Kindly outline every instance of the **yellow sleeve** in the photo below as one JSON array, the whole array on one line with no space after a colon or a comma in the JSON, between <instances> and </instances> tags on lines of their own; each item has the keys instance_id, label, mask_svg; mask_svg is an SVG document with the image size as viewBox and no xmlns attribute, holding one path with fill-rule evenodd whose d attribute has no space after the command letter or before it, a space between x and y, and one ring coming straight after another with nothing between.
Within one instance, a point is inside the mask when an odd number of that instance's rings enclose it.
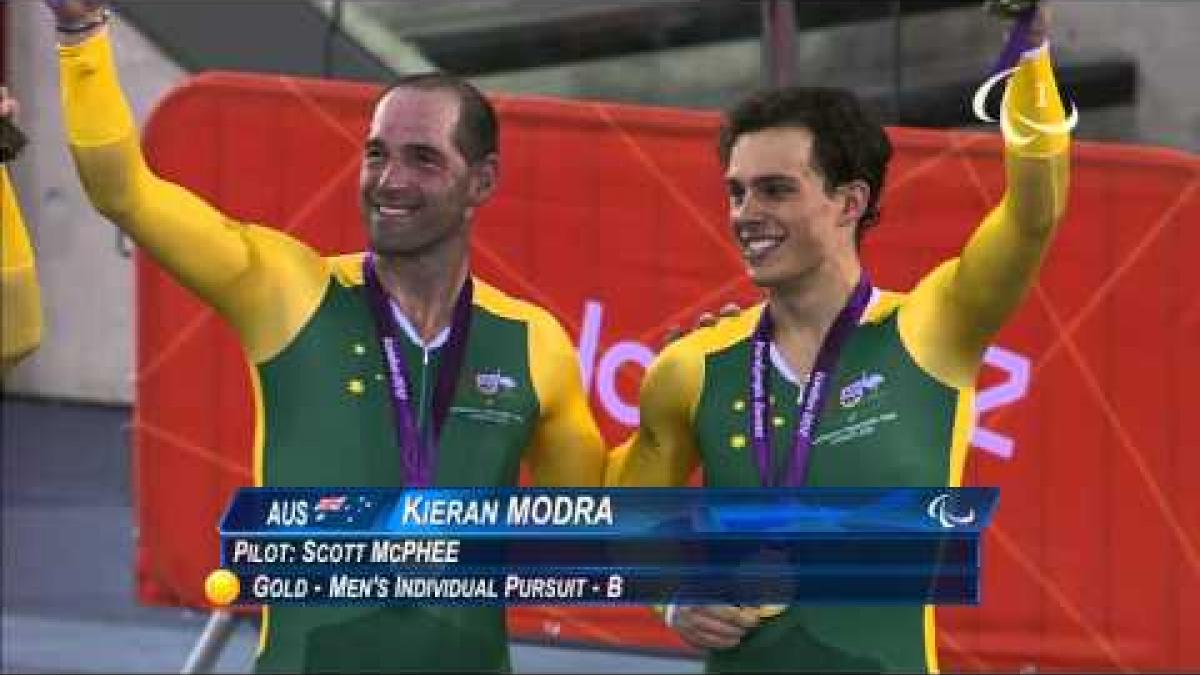
<instances>
[{"instance_id":1,"label":"yellow sleeve","mask_svg":"<svg viewBox=\"0 0 1200 675\"><path fill-rule=\"evenodd\" d=\"M703 375L703 357L685 340L671 345L658 356L647 371L639 395L640 426L627 441L615 450L610 460L615 466L608 472L610 485L626 487L665 487L685 485L700 459L693 428L695 409L698 403Z\"/></svg>"},{"instance_id":2,"label":"yellow sleeve","mask_svg":"<svg viewBox=\"0 0 1200 675\"><path fill-rule=\"evenodd\" d=\"M604 485L609 486L613 486L617 485L631 446L631 437L608 453L605 470Z\"/></svg>"},{"instance_id":3,"label":"yellow sleeve","mask_svg":"<svg viewBox=\"0 0 1200 675\"><path fill-rule=\"evenodd\" d=\"M986 346L1018 306L1034 282L1045 253L1065 210L1068 189L1069 133L1046 46L1026 55L1008 84L1004 99L1006 191L1000 203L986 215L958 258L945 262L917 285L899 312L900 332L918 364L951 386L972 386Z\"/></svg>"},{"instance_id":4,"label":"yellow sleeve","mask_svg":"<svg viewBox=\"0 0 1200 675\"><path fill-rule=\"evenodd\" d=\"M539 418L530 444L524 454L538 486L590 487L603 485L606 456L606 448L589 406L582 384L577 357L567 332L549 315L541 311L529 320L528 358L534 387L540 406Z\"/></svg>"},{"instance_id":5,"label":"yellow sleeve","mask_svg":"<svg viewBox=\"0 0 1200 675\"><path fill-rule=\"evenodd\" d=\"M329 272L325 261L308 246L273 229L242 223L223 215L192 192L159 178L147 166L130 110L119 85L107 30L76 46L59 46L63 105L68 138L80 178L92 204L126 233L182 284L223 314L236 328L251 359L259 363L278 353L300 330L316 308L328 284Z\"/></svg>"},{"instance_id":6,"label":"yellow sleeve","mask_svg":"<svg viewBox=\"0 0 1200 675\"><path fill-rule=\"evenodd\" d=\"M42 333L42 317L40 295L32 249L17 200L6 169L0 165L0 374L5 373L40 344Z\"/></svg>"}]
</instances>

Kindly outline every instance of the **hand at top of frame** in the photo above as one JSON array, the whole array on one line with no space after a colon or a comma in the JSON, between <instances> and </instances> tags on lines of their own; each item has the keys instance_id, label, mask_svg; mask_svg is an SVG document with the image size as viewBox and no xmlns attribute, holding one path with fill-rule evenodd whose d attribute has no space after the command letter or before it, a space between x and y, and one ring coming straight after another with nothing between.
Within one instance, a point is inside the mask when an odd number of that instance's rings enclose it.
<instances>
[{"instance_id":1,"label":"hand at top of frame","mask_svg":"<svg viewBox=\"0 0 1200 675\"><path fill-rule=\"evenodd\" d=\"M67 45L79 43L103 29L106 24L108 5L107 0L43 0L44 4L49 8L54 17L60 42Z\"/></svg>"},{"instance_id":2,"label":"hand at top of frame","mask_svg":"<svg viewBox=\"0 0 1200 675\"><path fill-rule=\"evenodd\" d=\"M1042 45L1049 36L1051 21L1051 11L1048 2L1035 0L985 0L984 7L989 13L1009 20L1013 20L1032 8L1034 13L1029 32L1026 49L1034 49Z\"/></svg>"}]
</instances>

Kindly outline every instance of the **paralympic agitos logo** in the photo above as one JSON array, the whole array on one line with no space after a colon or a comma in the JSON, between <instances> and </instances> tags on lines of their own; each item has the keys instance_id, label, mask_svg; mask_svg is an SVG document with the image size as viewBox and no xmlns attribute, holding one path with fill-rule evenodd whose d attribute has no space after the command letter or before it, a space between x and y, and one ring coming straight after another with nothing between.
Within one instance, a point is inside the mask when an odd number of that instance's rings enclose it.
<instances>
[{"instance_id":1,"label":"paralympic agitos logo","mask_svg":"<svg viewBox=\"0 0 1200 675\"><path fill-rule=\"evenodd\" d=\"M1000 82L1011 76L1018 69L1014 67L996 73L983 82L975 92L972 103L972 108L976 118L983 122L994 123L999 122L1005 139L1010 145L1021 146L1027 145L1037 138L1037 134L1054 134L1069 133L1077 126L1079 119L1078 110L1073 101L1068 100L1069 112L1063 122L1056 124L1042 124L1023 115L1002 101L998 118L990 116L986 109L986 101L991 90ZM1033 104L1039 108L1045 108L1048 104L1048 91L1045 82L1037 82L1036 87L1036 100ZM1019 132L1014 122L1018 123L1021 129L1030 130L1028 134Z\"/></svg>"},{"instance_id":2,"label":"paralympic agitos logo","mask_svg":"<svg viewBox=\"0 0 1200 675\"><path fill-rule=\"evenodd\" d=\"M955 513L954 497L949 493L943 493L931 500L927 508L927 515L938 522L942 528L948 529L973 524L977 518L974 509L969 509L964 513Z\"/></svg>"},{"instance_id":3,"label":"paralympic agitos logo","mask_svg":"<svg viewBox=\"0 0 1200 675\"><path fill-rule=\"evenodd\" d=\"M636 398L626 401L617 390L616 377L621 368L628 364L635 364L644 372L655 356L655 352L642 343L630 340L617 340L601 354L599 347L603 327L604 307L601 302L590 300L585 302L582 328L578 348L582 380L585 388L590 394L594 387L604 413L617 422L631 428L638 424L639 417ZM975 409L976 421L971 444L978 449L1004 459L1011 459L1015 450L1015 441L1010 437L982 426L979 421L984 414L1014 403L1025 397L1029 387L1031 368L1030 359L1020 353L995 345L986 350L984 360L985 365L999 371L1004 376L1001 381L978 390Z\"/></svg>"}]
</instances>

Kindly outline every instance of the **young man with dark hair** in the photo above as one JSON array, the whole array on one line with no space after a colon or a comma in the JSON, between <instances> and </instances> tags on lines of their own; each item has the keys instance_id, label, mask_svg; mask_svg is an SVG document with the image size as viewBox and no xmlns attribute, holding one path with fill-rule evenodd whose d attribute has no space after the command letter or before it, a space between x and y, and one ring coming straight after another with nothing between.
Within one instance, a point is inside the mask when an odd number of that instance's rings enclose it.
<instances>
[{"instance_id":1,"label":"young man with dark hair","mask_svg":"<svg viewBox=\"0 0 1200 675\"><path fill-rule=\"evenodd\" d=\"M891 143L878 121L861 105L856 96L843 89L810 87L763 91L749 97L727 113L718 141L718 155L723 167L728 168L735 142L744 135L773 128L809 129L813 139L811 155L814 168L823 179L826 191L855 180L864 180L868 189L867 202L855 228L855 243L860 243L867 230L879 221L879 205L888 163L892 155Z\"/></svg>"},{"instance_id":2,"label":"young man with dark hair","mask_svg":"<svg viewBox=\"0 0 1200 675\"><path fill-rule=\"evenodd\" d=\"M135 125L118 83L106 29L107 9L76 0L48 1L58 23L61 76L68 137L80 176L92 202L176 279L223 315L235 327L252 367L259 441L254 453L255 483L266 486L514 486L524 458L538 485L585 486L602 483L606 451L584 395L577 358L568 335L548 312L509 296L469 274L469 236L474 211L494 194L499 170L494 113L484 97L464 82L441 75L407 78L385 92L376 104L362 155L359 193L370 251L328 258L274 228L235 221L182 187L162 180L145 165ZM282 607L265 609L256 669L289 672L501 671L510 668L503 607L422 607Z\"/></svg>"},{"instance_id":3,"label":"young man with dark hair","mask_svg":"<svg viewBox=\"0 0 1200 675\"><path fill-rule=\"evenodd\" d=\"M1030 44L1009 84L1004 106L1007 189L1002 201L983 220L958 257L940 264L905 295L873 288L860 263L857 244L875 219L891 150L884 131L848 91L805 88L768 92L741 103L729 113L718 144L728 190L732 232L753 281L768 297L762 306L693 333L668 347L651 366L642 387L640 428L619 452L624 464L612 470L618 484L628 486L680 486L699 464L710 487L867 487L960 485L973 417L974 382L986 347L1031 286L1066 204L1069 136L1046 45L1040 37ZM709 671L937 671L933 606L820 606L799 604L788 607L668 607L666 620L688 642L707 651Z\"/></svg>"}]
</instances>

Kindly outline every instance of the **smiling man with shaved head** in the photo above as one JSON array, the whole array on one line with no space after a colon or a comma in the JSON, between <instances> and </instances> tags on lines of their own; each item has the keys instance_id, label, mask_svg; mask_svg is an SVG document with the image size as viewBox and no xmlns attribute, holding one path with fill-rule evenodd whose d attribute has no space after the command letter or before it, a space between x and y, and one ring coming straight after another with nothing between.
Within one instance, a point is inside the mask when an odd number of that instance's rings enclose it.
<instances>
[{"instance_id":1,"label":"smiling man with shaved head","mask_svg":"<svg viewBox=\"0 0 1200 675\"><path fill-rule=\"evenodd\" d=\"M96 2L48 1L57 22L67 134L81 179L94 206L131 236L162 267L233 324L250 362L259 422L255 467L256 484L267 486L514 486L524 459L539 486L587 486L602 483L606 450L584 396L577 359L568 335L548 312L503 293L470 273L469 242L474 211L494 194L499 174L495 113L485 98L465 81L436 73L402 78L379 97L362 151L360 195L369 251L328 258L272 227L236 221L186 189L153 175L142 156L137 131L118 83L107 32L108 11ZM503 607L421 607L283 607L265 609L257 670L290 672L504 671L510 667Z\"/></svg>"}]
</instances>

